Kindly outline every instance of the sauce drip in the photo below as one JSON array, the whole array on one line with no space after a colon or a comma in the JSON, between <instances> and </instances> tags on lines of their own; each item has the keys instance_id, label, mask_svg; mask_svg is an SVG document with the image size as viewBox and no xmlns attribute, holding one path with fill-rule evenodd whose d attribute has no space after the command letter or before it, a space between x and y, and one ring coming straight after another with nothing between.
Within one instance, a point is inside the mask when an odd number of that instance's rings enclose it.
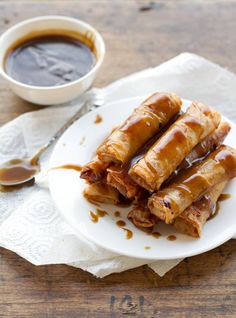
<instances>
[{"instance_id":1,"label":"sauce drip","mask_svg":"<svg viewBox=\"0 0 236 318\"><path fill-rule=\"evenodd\" d=\"M33 176L39 172L39 168L40 167L32 165L29 161L26 160L14 159L8 162L4 167L0 168L0 184L2 184L6 186L16 183L20 183L28 180L32 178L33 178Z\"/></svg>"},{"instance_id":2,"label":"sauce drip","mask_svg":"<svg viewBox=\"0 0 236 318\"><path fill-rule=\"evenodd\" d=\"M161 234L162 233L156 232L151 233L152 236L157 239L160 238Z\"/></svg>"},{"instance_id":3,"label":"sauce drip","mask_svg":"<svg viewBox=\"0 0 236 318\"><path fill-rule=\"evenodd\" d=\"M219 214L220 210L220 205L219 201L217 201L215 206L215 210L214 213L212 213L208 219L209 220L213 219L214 218Z\"/></svg>"},{"instance_id":4,"label":"sauce drip","mask_svg":"<svg viewBox=\"0 0 236 318\"><path fill-rule=\"evenodd\" d=\"M97 223L98 221L98 215L92 211L89 211L90 217L92 221L92 222Z\"/></svg>"},{"instance_id":5,"label":"sauce drip","mask_svg":"<svg viewBox=\"0 0 236 318\"><path fill-rule=\"evenodd\" d=\"M52 168L49 170L63 169L74 170L80 172L82 170L82 166L79 165L67 164L65 165L64 165Z\"/></svg>"},{"instance_id":6,"label":"sauce drip","mask_svg":"<svg viewBox=\"0 0 236 318\"><path fill-rule=\"evenodd\" d=\"M38 36L24 40L22 40L20 44L14 46L9 52L6 58L5 65L6 73L14 79L22 83L35 86L47 87L63 85L76 80L88 73L92 68L95 63L95 56L89 47L81 41L72 36L51 34Z\"/></svg>"},{"instance_id":7,"label":"sauce drip","mask_svg":"<svg viewBox=\"0 0 236 318\"><path fill-rule=\"evenodd\" d=\"M91 218L92 222L96 223L100 220L98 219L101 218L108 214L105 210L97 209L96 208L96 212L90 211L89 212L90 220Z\"/></svg>"},{"instance_id":8,"label":"sauce drip","mask_svg":"<svg viewBox=\"0 0 236 318\"><path fill-rule=\"evenodd\" d=\"M176 236L174 235L169 235L167 238L167 240L171 241L175 241L176 240Z\"/></svg>"},{"instance_id":9,"label":"sauce drip","mask_svg":"<svg viewBox=\"0 0 236 318\"><path fill-rule=\"evenodd\" d=\"M126 233L126 239L131 239L133 236L133 232L130 230L126 228L122 228Z\"/></svg>"},{"instance_id":10,"label":"sauce drip","mask_svg":"<svg viewBox=\"0 0 236 318\"><path fill-rule=\"evenodd\" d=\"M98 216L99 217L103 217L108 214L105 210L97 209L96 208L96 212Z\"/></svg>"},{"instance_id":11,"label":"sauce drip","mask_svg":"<svg viewBox=\"0 0 236 318\"><path fill-rule=\"evenodd\" d=\"M151 247L149 246L145 246L144 249L147 250L151 249Z\"/></svg>"},{"instance_id":12,"label":"sauce drip","mask_svg":"<svg viewBox=\"0 0 236 318\"><path fill-rule=\"evenodd\" d=\"M114 213L115 217L120 217L120 212L119 211L115 211Z\"/></svg>"},{"instance_id":13,"label":"sauce drip","mask_svg":"<svg viewBox=\"0 0 236 318\"><path fill-rule=\"evenodd\" d=\"M218 201L221 201L219 202L224 201L231 198L231 195L226 193L222 193L218 199Z\"/></svg>"},{"instance_id":14,"label":"sauce drip","mask_svg":"<svg viewBox=\"0 0 236 318\"><path fill-rule=\"evenodd\" d=\"M94 122L96 124L101 123L103 119L102 118L99 114L97 114Z\"/></svg>"},{"instance_id":15,"label":"sauce drip","mask_svg":"<svg viewBox=\"0 0 236 318\"><path fill-rule=\"evenodd\" d=\"M208 219L209 220L213 219L214 218L219 214L220 210L220 202L224 201L231 198L231 195L226 193L222 193L219 197L218 200L215 205L215 209L214 213L212 213Z\"/></svg>"},{"instance_id":16,"label":"sauce drip","mask_svg":"<svg viewBox=\"0 0 236 318\"><path fill-rule=\"evenodd\" d=\"M122 227L126 226L126 223L122 220L118 220L116 223L116 224L118 227Z\"/></svg>"}]
</instances>

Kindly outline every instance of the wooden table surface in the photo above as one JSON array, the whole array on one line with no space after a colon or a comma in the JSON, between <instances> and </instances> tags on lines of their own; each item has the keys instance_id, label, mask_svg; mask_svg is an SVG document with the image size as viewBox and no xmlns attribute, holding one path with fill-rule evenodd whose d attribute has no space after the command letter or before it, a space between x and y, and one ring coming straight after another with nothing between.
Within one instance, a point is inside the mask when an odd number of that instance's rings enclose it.
<instances>
[{"instance_id":1,"label":"wooden table surface","mask_svg":"<svg viewBox=\"0 0 236 318\"><path fill-rule=\"evenodd\" d=\"M97 279L87 272L63 265L57 265L36 267L9 251L0 248L0 317L34 317L38 318L109 317L148 317L236 317L236 240L231 240L222 246L202 255L195 256L185 260L161 278L146 266L109 276L103 279ZM107 55L95 85L101 86L132 72L156 65L184 51L197 53L236 72L236 1L160 1L154 2L129 0L125 1L94 0L80 1L9 1L0 1L0 33L15 23L24 19L40 15L61 14L83 19L95 26L103 34L107 48ZM12 93L4 82L0 78L0 126L20 114L38 108L21 100Z\"/></svg>"}]
</instances>

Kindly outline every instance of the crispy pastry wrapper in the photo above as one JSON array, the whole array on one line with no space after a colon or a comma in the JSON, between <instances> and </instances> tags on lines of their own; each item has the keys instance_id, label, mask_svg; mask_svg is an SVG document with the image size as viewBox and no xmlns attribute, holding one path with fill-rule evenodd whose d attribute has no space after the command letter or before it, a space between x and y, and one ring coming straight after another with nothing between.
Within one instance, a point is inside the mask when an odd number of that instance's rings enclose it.
<instances>
[{"instance_id":1,"label":"crispy pastry wrapper","mask_svg":"<svg viewBox=\"0 0 236 318\"><path fill-rule=\"evenodd\" d=\"M113 165L114 166L110 166L107 170L107 183L115 188L124 196L129 199L133 199L138 193L141 189L139 185L134 182L128 174L121 166L117 166Z\"/></svg>"},{"instance_id":2,"label":"crispy pastry wrapper","mask_svg":"<svg viewBox=\"0 0 236 318\"><path fill-rule=\"evenodd\" d=\"M205 193L212 187L217 184L230 179L236 176L236 150L228 146L222 145L204 160L200 163L191 167L191 168L181 174L175 181L165 188L164 188L151 196L148 201L148 206L151 212L168 224L173 223L174 219L179 215L196 200Z\"/></svg>"},{"instance_id":3,"label":"crispy pastry wrapper","mask_svg":"<svg viewBox=\"0 0 236 318\"><path fill-rule=\"evenodd\" d=\"M206 194L192 204L175 219L173 225L178 231L182 233L193 237L200 238L202 231L204 225L211 215L213 215L215 211L217 201L219 197L228 182L226 181L216 185L210 189ZM161 220L154 215L153 215L147 207L142 205L138 205L131 210L128 215L128 219L136 226L141 229L151 229Z\"/></svg>"},{"instance_id":4,"label":"crispy pastry wrapper","mask_svg":"<svg viewBox=\"0 0 236 318\"><path fill-rule=\"evenodd\" d=\"M184 159L198 143L217 128L220 122L220 114L212 108L197 102L193 102L184 114L172 124L170 128L163 134L149 150L142 159L137 162L129 171L129 174L136 183L150 191L154 191L159 189L161 185L181 163Z\"/></svg>"},{"instance_id":5,"label":"crispy pastry wrapper","mask_svg":"<svg viewBox=\"0 0 236 318\"><path fill-rule=\"evenodd\" d=\"M217 201L219 197L226 185L227 181L217 184L208 191L203 197L199 199L195 202L177 217L174 221L173 225L179 232L198 238L201 236L203 226L211 215L214 213Z\"/></svg>"},{"instance_id":6,"label":"crispy pastry wrapper","mask_svg":"<svg viewBox=\"0 0 236 318\"><path fill-rule=\"evenodd\" d=\"M187 157L185 158L177 169L177 173L181 170L187 168L193 164L194 162L202 160L208 154L219 147L224 141L231 129L231 126L226 122L221 122L217 128L209 135L194 147Z\"/></svg>"},{"instance_id":7,"label":"crispy pastry wrapper","mask_svg":"<svg viewBox=\"0 0 236 318\"><path fill-rule=\"evenodd\" d=\"M182 103L181 99L173 93L155 93L144 101L139 107L135 109L128 119L119 127L113 131L97 149L97 154L102 161L122 164L128 161L136 152L141 146L153 136L175 116L180 110Z\"/></svg>"},{"instance_id":8,"label":"crispy pastry wrapper","mask_svg":"<svg viewBox=\"0 0 236 318\"><path fill-rule=\"evenodd\" d=\"M82 168L80 176L81 178L86 180L90 183L94 183L102 180L105 174L107 168L109 164L104 162L97 157L99 156L95 156L95 157L92 161L88 163Z\"/></svg>"},{"instance_id":9,"label":"crispy pastry wrapper","mask_svg":"<svg viewBox=\"0 0 236 318\"><path fill-rule=\"evenodd\" d=\"M99 183L94 183L87 186L83 192L84 196L89 202L94 203L102 203L117 204L119 201L119 192L114 188L102 182L97 182Z\"/></svg>"},{"instance_id":10,"label":"crispy pastry wrapper","mask_svg":"<svg viewBox=\"0 0 236 318\"><path fill-rule=\"evenodd\" d=\"M160 220L159 218L152 214L151 214L149 209L144 205L137 205L139 206L135 206L129 213L127 217L135 226L141 229L152 229Z\"/></svg>"},{"instance_id":11,"label":"crispy pastry wrapper","mask_svg":"<svg viewBox=\"0 0 236 318\"><path fill-rule=\"evenodd\" d=\"M230 130L230 125L226 122L221 122L217 129L215 129L213 133L209 135L198 144L182 162L180 166L176 170L168 179L168 183L178 174L180 170L184 169L190 166L195 162L204 158L210 152L214 150L220 146L228 134ZM129 199L133 199L142 188L129 176L126 168L122 166L118 166L113 164L107 170L107 183L112 186L116 188L122 195Z\"/></svg>"}]
</instances>

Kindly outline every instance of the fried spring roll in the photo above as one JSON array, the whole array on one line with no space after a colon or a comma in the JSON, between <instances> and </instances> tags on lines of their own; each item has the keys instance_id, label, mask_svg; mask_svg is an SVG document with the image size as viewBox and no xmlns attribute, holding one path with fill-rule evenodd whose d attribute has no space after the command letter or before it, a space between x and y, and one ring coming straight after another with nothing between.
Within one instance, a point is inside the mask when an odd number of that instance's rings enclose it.
<instances>
[{"instance_id":1,"label":"fried spring roll","mask_svg":"<svg viewBox=\"0 0 236 318\"><path fill-rule=\"evenodd\" d=\"M88 182L92 183L100 181L103 179L106 169L107 168L109 164L102 161L97 157L99 156L95 156L95 157L92 161L88 163L82 168L80 176L82 179L86 179Z\"/></svg>"},{"instance_id":2,"label":"fried spring roll","mask_svg":"<svg viewBox=\"0 0 236 318\"><path fill-rule=\"evenodd\" d=\"M177 168L168 178L162 185L162 187L165 187L170 184L173 180L181 171L182 170L190 167L195 163L197 163L201 161L211 152L216 149L223 143L229 132L231 128L228 122L221 122L217 129L216 129L209 135L198 144L192 150L189 154L181 163Z\"/></svg>"},{"instance_id":3,"label":"fried spring roll","mask_svg":"<svg viewBox=\"0 0 236 318\"><path fill-rule=\"evenodd\" d=\"M159 220L155 215L151 214L149 209L145 206L140 205L135 207L129 212L129 213L127 217L133 224L139 228L144 229L149 229L153 228L155 224L157 224Z\"/></svg>"},{"instance_id":4,"label":"fried spring roll","mask_svg":"<svg viewBox=\"0 0 236 318\"><path fill-rule=\"evenodd\" d=\"M119 192L115 189L108 185L102 182L98 182L100 183L94 183L86 187L83 194L86 199L92 203L96 202L103 203L117 204L119 201Z\"/></svg>"},{"instance_id":5,"label":"fried spring roll","mask_svg":"<svg viewBox=\"0 0 236 318\"><path fill-rule=\"evenodd\" d=\"M171 118L179 112L182 104L182 102L178 96L173 93L155 93L147 99L137 108L133 112L127 120L121 126L114 130L98 148L97 153L100 159L105 162L110 162L123 164L129 160L143 144L160 130L164 126L169 122Z\"/></svg>"},{"instance_id":6,"label":"fried spring roll","mask_svg":"<svg viewBox=\"0 0 236 318\"><path fill-rule=\"evenodd\" d=\"M183 159L187 156L196 145L208 135L214 131L218 126L220 122L220 114L213 109L198 102L193 102L184 114L161 136L140 161L139 161L129 170L129 174L136 183L150 191L158 190L162 184L181 163Z\"/></svg>"},{"instance_id":7,"label":"fried spring roll","mask_svg":"<svg viewBox=\"0 0 236 318\"><path fill-rule=\"evenodd\" d=\"M220 146L224 141L230 131L231 127L228 122L221 122L217 128L209 135L198 144L194 147L187 157L184 159L180 165L177 170L180 171L180 170L188 167L194 163L197 159L197 161L204 158L204 156L211 152Z\"/></svg>"},{"instance_id":8,"label":"fried spring roll","mask_svg":"<svg viewBox=\"0 0 236 318\"><path fill-rule=\"evenodd\" d=\"M195 202L183 212L175 219L173 224L176 229L180 232L191 236L199 238L201 235L203 226L211 215L214 213L216 206L217 201L225 186L228 181L225 181L216 185L209 190L204 196Z\"/></svg>"},{"instance_id":9,"label":"fried spring roll","mask_svg":"<svg viewBox=\"0 0 236 318\"><path fill-rule=\"evenodd\" d=\"M221 145L218 149L213 152L204 160L200 163L193 166L184 173L181 174L175 181L165 188L151 196L148 201L148 206L151 212L162 220L169 224L173 223L174 219L179 215L196 200L208 191L212 186L230 179L236 176L236 150L228 146Z\"/></svg>"},{"instance_id":10,"label":"fried spring roll","mask_svg":"<svg viewBox=\"0 0 236 318\"><path fill-rule=\"evenodd\" d=\"M107 183L115 188L124 196L129 199L133 199L137 194L140 189L141 189L139 185L134 182L128 174L121 166L117 166L113 165L107 169Z\"/></svg>"}]
</instances>

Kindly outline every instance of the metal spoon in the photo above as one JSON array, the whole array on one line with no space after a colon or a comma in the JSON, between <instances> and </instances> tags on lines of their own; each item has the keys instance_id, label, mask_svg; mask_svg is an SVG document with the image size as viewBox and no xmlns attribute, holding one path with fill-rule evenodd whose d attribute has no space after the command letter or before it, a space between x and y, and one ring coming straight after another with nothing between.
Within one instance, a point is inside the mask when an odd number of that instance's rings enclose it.
<instances>
[{"instance_id":1,"label":"metal spoon","mask_svg":"<svg viewBox=\"0 0 236 318\"><path fill-rule=\"evenodd\" d=\"M0 185L5 186L12 186L21 184L25 183L34 178L36 174L40 173L40 167L39 160L42 153L52 145L72 124L82 116L89 111L95 108L102 106L104 103L104 95L98 90L94 89L88 97L84 104L72 118L68 120L64 126L60 128L57 132L44 146L40 148L32 158L18 159L14 159L6 162L0 165Z\"/></svg>"}]
</instances>

